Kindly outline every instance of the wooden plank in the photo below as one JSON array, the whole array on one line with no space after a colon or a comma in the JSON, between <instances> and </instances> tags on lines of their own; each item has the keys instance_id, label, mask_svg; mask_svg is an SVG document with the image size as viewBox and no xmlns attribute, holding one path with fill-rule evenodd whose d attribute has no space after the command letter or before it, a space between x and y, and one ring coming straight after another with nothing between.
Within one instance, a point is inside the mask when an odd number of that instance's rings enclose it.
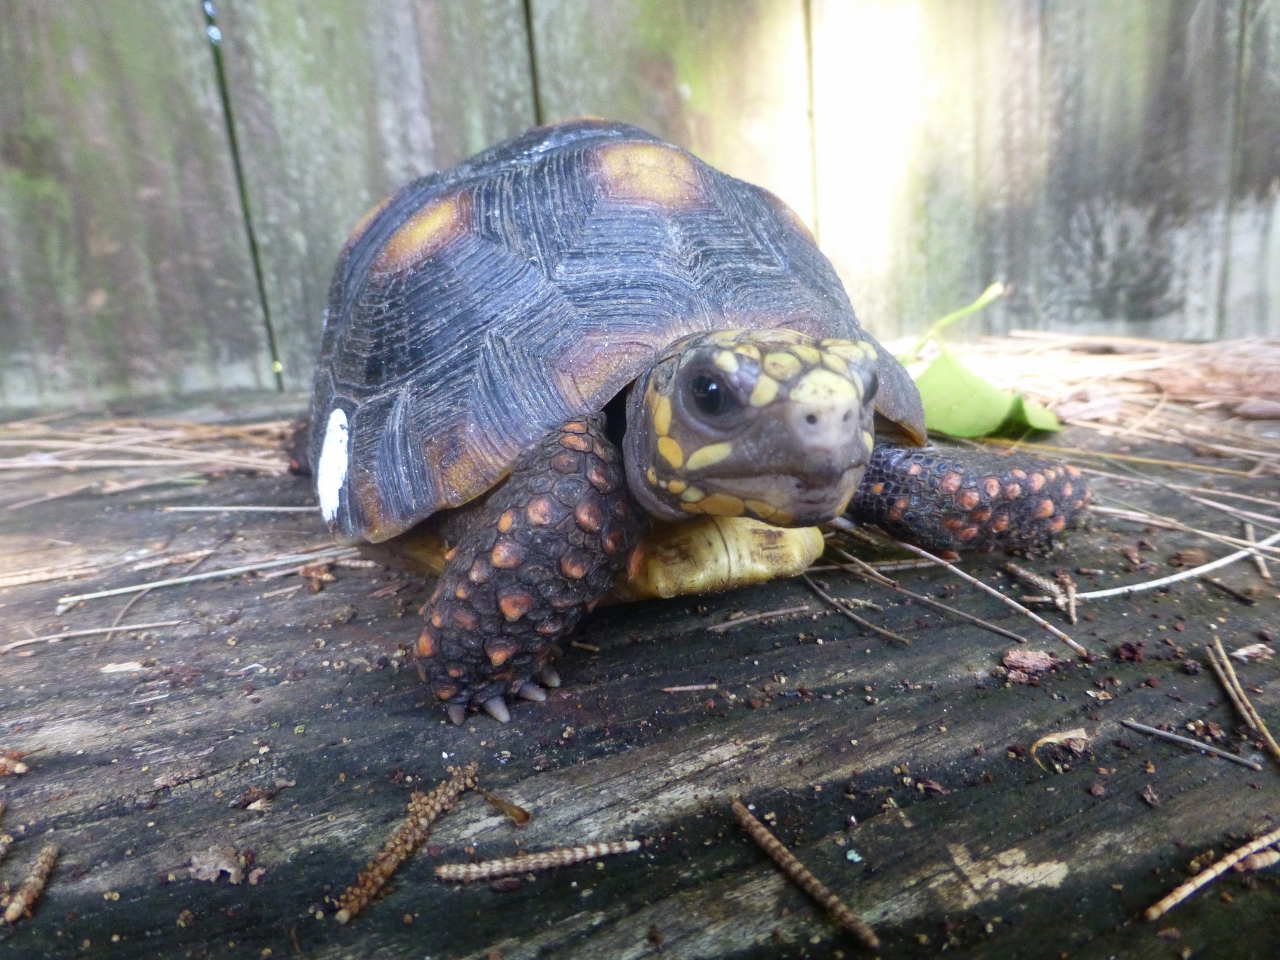
<instances>
[{"instance_id":1,"label":"wooden plank","mask_svg":"<svg viewBox=\"0 0 1280 960\"><path fill-rule=\"evenodd\" d=\"M223 113L198 5L112 0L86 7L13 0L0 1L0 233L0 407L95 405L112 399L272 386L270 364L228 147Z\"/></svg>"},{"instance_id":2,"label":"wooden plank","mask_svg":"<svg viewBox=\"0 0 1280 960\"><path fill-rule=\"evenodd\" d=\"M1220 311L1218 337L1261 335L1275 337L1280 330L1280 237L1276 230L1277 185L1280 181L1280 12L1274 4L1251 2L1244 5L1242 17L1243 39L1238 88L1240 96L1234 139L1235 150L1232 177L1230 246L1227 257L1229 274Z\"/></svg>"},{"instance_id":3,"label":"wooden plank","mask_svg":"<svg viewBox=\"0 0 1280 960\"><path fill-rule=\"evenodd\" d=\"M591 115L633 123L684 147L728 173L763 186L782 197L811 227L815 223L804 1L793 0L532 0L531 7L541 108L544 121Z\"/></svg>"},{"instance_id":4,"label":"wooden plank","mask_svg":"<svg viewBox=\"0 0 1280 960\"><path fill-rule=\"evenodd\" d=\"M886 609L865 615L913 640L905 648L868 637L793 581L715 596L600 608L585 621L581 638L597 652L568 647L559 667L565 683L543 704L517 704L506 727L478 715L460 728L444 722L403 653L415 640L430 583L391 571L337 567L323 592L313 593L296 577L216 581L151 591L130 610L130 623L189 619L179 627L21 648L0 658L0 748L30 750L28 774L0 779L4 831L16 838L0 877L14 886L44 843L58 842L63 856L35 915L5 933L11 955L214 956L401 957L616 958L667 957L857 956L856 949L747 842L724 811L728 794L740 793L808 866L878 928L886 959L945 953L999 959L1045 956L1167 958L1187 946L1204 956L1275 957L1280 890L1268 877L1231 874L1156 925L1134 918L1185 878L1188 864L1211 848L1221 854L1275 823L1275 764L1234 735L1235 720L1211 672L1188 667L1214 631L1233 649L1277 619L1273 586L1248 607L1193 582L1092 605L1073 634L1101 657L1094 665L1067 663L1028 687L998 675L1009 642L831 572L819 574L837 596L873 599ZM0 574L151 547L178 556L213 548L204 572L323 540L319 514L164 513L172 505L308 505L314 492L304 479L230 476L201 487L156 485L108 495L88 491L7 515ZM392 832L413 790L435 785L445 764L480 763L482 784L534 814L521 831L472 794L437 824L429 843L350 927L336 924L330 903ZM135 571L120 563L89 579L0 589L5 619L1 641L111 624L128 598L95 601L55 616L56 597L176 575L183 567ZM434 865L630 835L645 840L643 852L539 875L510 892L437 883ZM1188 536L1100 518L1033 566L1102 569L1102 586L1157 576L1130 571L1119 547L1146 539L1153 563L1198 543ZM1118 726L1124 717L1181 728L1198 719L1221 726L1229 744L1268 765L1258 773L1147 739ZM932 569L897 573L905 585L1017 630L1024 626L1001 605ZM190 856L229 846L253 854L257 883L194 880ZM1234 533L1232 523L1165 490L1141 487L1122 496L1200 526ZM1273 725L1280 709L1280 668L1275 660L1236 665L1258 709ZM717 634L704 629L737 614L803 604L814 611ZM1081 727L1090 738L1083 756L1050 744L1027 756L1037 738ZM5 481L15 502L45 493L50 478L38 472ZM232 806L247 789L284 787L264 810ZM1000 556L966 557L968 571L999 584ZM1264 585L1244 562L1220 574L1240 590ZM1265 496L1268 478L1235 478L1229 488ZM717 690L667 694L662 687L708 683ZM1168 926L1181 931L1176 944L1155 934Z\"/></svg>"},{"instance_id":5,"label":"wooden plank","mask_svg":"<svg viewBox=\"0 0 1280 960\"><path fill-rule=\"evenodd\" d=\"M995 279L1013 283L1013 294L967 329L1026 327L1164 337L1215 335L1221 311L1239 23L1235 5L1153 0L1083 4L861 0L856 3L816 0L813 5L815 136L822 240L870 328L885 335L920 329L941 314L964 304Z\"/></svg>"},{"instance_id":6,"label":"wooden plank","mask_svg":"<svg viewBox=\"0 0 1280 960\"><path fill-rule=\"evenodd\" d=\"M471 152L521 131L534 123L528 48L520 0L376 0L290 0L271 4L228 2L218 6L227 76L272 320L288 389L309 389L328 287L336 255L355 221L386 194L409 180L457 161Z\"/></svg>"}]
</instances>

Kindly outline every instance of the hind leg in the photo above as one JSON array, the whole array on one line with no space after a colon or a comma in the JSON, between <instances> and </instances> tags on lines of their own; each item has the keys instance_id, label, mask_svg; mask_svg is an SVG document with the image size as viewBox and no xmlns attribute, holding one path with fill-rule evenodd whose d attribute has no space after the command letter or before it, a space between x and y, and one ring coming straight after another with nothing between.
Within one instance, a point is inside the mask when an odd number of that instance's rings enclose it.
<instances>
[{"instance_id":1,"label":"hind leg","mask_svg":"<svg viewBox=\"0 0 1280 960\"><path fill-rule=\"evenodd\" d=\"M424 612L428 620L415 648L425 680L455 723L461 723L468 709L483 709L503 723L510 719L506 698L546 699L538 680L554 687L559 682L548 664L556 640L571 631L591 605L610 588L640 537L644 521L626 486L620 454L604 435L602 418L586 417L553 431L516 463L509 478L467 519Z\"/></svg>"}]
</instances>

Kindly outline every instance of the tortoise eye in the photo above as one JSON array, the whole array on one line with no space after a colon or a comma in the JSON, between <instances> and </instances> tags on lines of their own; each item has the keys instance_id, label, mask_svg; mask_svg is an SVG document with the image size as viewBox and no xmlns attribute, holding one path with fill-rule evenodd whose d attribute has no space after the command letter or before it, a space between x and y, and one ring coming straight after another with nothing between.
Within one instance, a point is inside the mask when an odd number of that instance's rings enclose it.
<instances>
[{"instance_id":1,"label":"tortoise eye","mask_svg":"<svg viewBox=\"0 0 1280 960\"><path fill-rule=\"evenodd\" d=\"M878 373L872 369L864 393L864 402L869 402L873 400L878 392L879 384Z\"/></svg>"},{"instance_id":2,"label":"tortoise eye","mask_svg":"<svg viewBox=\"0 0 1280 960\"><path fill-rule=\"evenodd\" d=\"M705 416L715 418L730 412L737 407L737 402L730 389L719 380L706 374L699 374L691 380L689 389L695 408Z\"/></svg>"}]
</instances>

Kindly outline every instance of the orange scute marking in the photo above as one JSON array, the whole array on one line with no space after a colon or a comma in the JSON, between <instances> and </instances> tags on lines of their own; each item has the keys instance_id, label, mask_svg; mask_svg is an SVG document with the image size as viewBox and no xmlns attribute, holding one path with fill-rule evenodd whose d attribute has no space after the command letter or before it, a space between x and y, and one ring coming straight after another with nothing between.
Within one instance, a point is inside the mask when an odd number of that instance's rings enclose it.
<instances>
[{"instance_id":1,"label":"orange scute marking","mask_svg":"<svg viewBox=\"0 0 1280 960\"><path fill-rule=\"evenodd\" d=\"M385 244L372 266L374 272L389 272L407 269L442 249L446 244L464 233L466 225L460 197L456 195L439 199L420 210L397 230Z\"/></svg>"},{"instance_id":2,"label":"orange scute marking","mask_svg":"<svg viewBox=\"0 0 1280 960\"><path fill-rule=\"evenodd\" d=\"M1044 499L1037 504L1034 515L1039 519L1043 519L1052 516L1055 510L1055 505L1053 499Z\"/></svg>"},{"instance_id":3,"label":"orange scute marking","mask_svg":"<svg viewBox=\"0 0 1280 960\"><path fill-rule=\"evenodd\" d=\"M598 151L598 168L605 193L612 199L650 202L666 208L686 208L702 200L702 186L698 172L691 158L679 149L663 144L631 142L605 146Z\"/></svg>"}]
</instances>

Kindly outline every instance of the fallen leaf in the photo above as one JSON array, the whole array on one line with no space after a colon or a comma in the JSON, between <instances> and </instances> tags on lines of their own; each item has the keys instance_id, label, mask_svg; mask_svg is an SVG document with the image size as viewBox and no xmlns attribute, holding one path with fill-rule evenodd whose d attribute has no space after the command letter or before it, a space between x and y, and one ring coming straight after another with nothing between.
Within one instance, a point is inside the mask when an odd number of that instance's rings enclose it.
<instances>
[{"instance_id":1,"label":"fallen leaf","mask_svg":"<svg viewBox=\"0 0 1280 960\"><path fill-rule=\"evenodd\" d=\"M927 429L957 437L977 437L1000 433L1022 433L1029 429L1042 430L1060 430L1061 425L1052 411L1023 397L1001 390L968 370L952 355L944 349L915 379L924 405Z\"/></svg>"}]
</instances>

